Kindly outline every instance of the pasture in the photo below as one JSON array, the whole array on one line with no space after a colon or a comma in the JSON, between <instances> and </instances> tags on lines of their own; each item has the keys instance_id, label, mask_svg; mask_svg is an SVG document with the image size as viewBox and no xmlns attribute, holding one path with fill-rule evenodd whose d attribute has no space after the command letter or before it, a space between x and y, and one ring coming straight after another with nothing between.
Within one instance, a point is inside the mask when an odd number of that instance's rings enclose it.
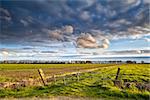
<instances>
[{"instance_id":1,"label":"pasture","mask_svg":"<svg viewBox=\"0 0 150 100\"><path fill-rule=\"evenodd\" d=\"M35 79L40 80L40 77L38 71L37 71L39 68L43 70L44 73L47 78L47 85L45 86L44 87L41 81L39 81L39 85L32 85L21 87L17 87L13 88L9 87L3 88L0 87L0 96L1 98L8 97L6 98L12 97L16 98L21 97L38 97L42 98L44 97L48 98L61 96L65 97L76 98L86 98L84 99L90 98L94 99L103 98L104 100L111 99L117 99L115 98L126 99L126 98L131 99L148 100L150 95L150 65L148 64L124 64L120 65L110 64L0 64L0 83L12 82L16 82L21 81L25 79L28 80L32 79L35 80ZM119 68L121 69L116 84L114 84L115 82L116 75L118 67ZM74 72L79 72L81 73L74 74L70 74ZM54 75L58 77L53 78Z\"/></svg>"}]
</instances>

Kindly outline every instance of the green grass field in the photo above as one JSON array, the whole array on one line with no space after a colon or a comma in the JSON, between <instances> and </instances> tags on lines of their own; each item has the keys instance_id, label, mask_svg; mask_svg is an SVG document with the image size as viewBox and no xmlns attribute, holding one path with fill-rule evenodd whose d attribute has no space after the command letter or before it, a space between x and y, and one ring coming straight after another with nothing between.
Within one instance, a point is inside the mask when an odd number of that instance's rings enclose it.
<instances>
[{"instance_id":1,"label":"green grass field","mask_svg":"<svg viewBox=\"0 0 150 100\"><path fill-rule=\"evenodd\" d=\"M1 98L5 97L10 98L8 97L13 97L17 98L22 97L42 97L40 98L49 97L56 97L61 96L75 98L90 98L89 100L93 99L96 100L100 98L107 99L105 100L115 99L119 99L117 98L124 100L129 99L145 100L149 100L150 93L149 88L150 90L150 65L148 64L125 64L121 65L105 64L46 64L12 64L0 64L0 82L5 82L9 81L10 82L14 82L22 79L35 78L39 78L39 76L37 70L38 68L42 68L46 76L50 76L52 75L70 73L76 71L82 71L96 68L100 68L99 69L94 71L81 73L78 77L71 75L65 76L65 81L63 76L63 78L55 78L58 80L49 82L47 86L37 86L23 87L15 89L7 88L1 88L0 91L0 96ZM120 84L116 86L115 86L113 81L114 81L118 67L121 69L120 72L118 80L119 80Z\"/></svg>"},{"instance_id":2,"label":"green grass field","mask_svg":"<svg viewBox=\"0 0 150 100\"><path fill-rule=\"evenodd\" d=\"M82 71L83 70L97 68L101 67L105 67L113 65L114 64L106 64L108 65L104 64L0 64L0 82L4 82L9 81L13 82L14 81L18 81L22 79L36 78L40 77L39 76L37 69L39 69L39 68L43 70L46 76L49 76L57 74L61 74L68 73L80 70Z\"/></svg>"}]
</instances>

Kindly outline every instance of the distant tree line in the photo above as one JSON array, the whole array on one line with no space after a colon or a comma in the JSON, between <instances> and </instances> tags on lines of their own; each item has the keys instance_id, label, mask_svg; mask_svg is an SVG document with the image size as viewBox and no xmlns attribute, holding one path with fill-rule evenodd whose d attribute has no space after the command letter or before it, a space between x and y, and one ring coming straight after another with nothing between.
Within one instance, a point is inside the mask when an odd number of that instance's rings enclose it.
<instances>
[{"instance_id":1,"label":"distant tree line","mask_svg":"<svg viewBox=\"0 0 150 100\"><path fill-rule=\"evenodd\" d=\"M113 63L118 64L124 64L122 63L131 64L135 64L138 62L129 60L125 61L120 61L122 60L118 61L89 61L91 60L83 61L49 61L35 60L3 60L5 61L0 61L1 64L109 64L107 63L115 64ZM145 64L145 62L143 61L140 62L143 64Z\"/></svg>"}]
</instances>

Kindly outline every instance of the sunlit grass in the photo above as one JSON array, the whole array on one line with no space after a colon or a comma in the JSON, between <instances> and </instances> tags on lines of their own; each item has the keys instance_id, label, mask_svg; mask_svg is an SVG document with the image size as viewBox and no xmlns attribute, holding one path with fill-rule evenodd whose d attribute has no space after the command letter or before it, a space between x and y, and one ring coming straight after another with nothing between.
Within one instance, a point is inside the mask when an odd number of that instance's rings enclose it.
<instances>
[{"instance_id":1,"label":"sunlit grass","mask_svg":"<svg viewBox=\"0 0 150 100\"><path fill-rule=\"evenodd\" d=\"M26 87L17 89L0 89L0 97L45 97L60 96L79 97L99 98L114 99L120 98L125 100L128 99L148 100L149 99L150 91L144 90L145 89L140 90L135 86L135 82L141 83L145 84L150 82L150 73L149 75L150 70L150 66L147 64L126 64L124 65L118 65L106 67L103 67L100 69L92 72L88 72L80 74L80 79L81 80L77 81L77 77L73 76L66 77L66 86L64 83L63 79L60 79L55 82L52 82L47 86ZM127 79L129 81L127 82L132 82L132 84L130 88L123 87L121 88L114 86L113 79L114 81L115 77L118 67L120 67L121 68L120 72L119 81L120 79L123 83L123 79ZM81 64L82 65L77 64L73 66L85 67L89 67L88 63L87 65ZM93 66L104 66L102 65L91 65L90 63L90 67ZM61 67L66 66L64 65L55 65ZM69 64L65 65L69 67ZM47 68L45 64L44 66ZM50 65L49 65L47 66L52 66Z\"/></svg>"}]
</instances>

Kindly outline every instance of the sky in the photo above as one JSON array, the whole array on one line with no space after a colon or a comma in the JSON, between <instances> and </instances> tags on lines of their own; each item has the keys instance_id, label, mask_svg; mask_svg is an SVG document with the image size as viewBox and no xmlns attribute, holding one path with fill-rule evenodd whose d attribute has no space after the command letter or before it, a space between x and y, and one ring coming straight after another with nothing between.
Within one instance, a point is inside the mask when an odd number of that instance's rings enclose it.
<instances>
[{"instance_id":1,"label":"sky","mask_svg":"<svg viewBox=\"0 0 150 100\"><path fill-rule=\"evenodd\" d=\"M34 60L46 60L65 59L67 56L70 60L75 57L79 58L84 57L82 58L92 57L90 58L99 57L109 57L113 56L117 57L132 56L130 57L139 56L150 56L150 0L0 0L0 60L8 59L23 60L23 59Z\"/></svg>"}]
</instances>

